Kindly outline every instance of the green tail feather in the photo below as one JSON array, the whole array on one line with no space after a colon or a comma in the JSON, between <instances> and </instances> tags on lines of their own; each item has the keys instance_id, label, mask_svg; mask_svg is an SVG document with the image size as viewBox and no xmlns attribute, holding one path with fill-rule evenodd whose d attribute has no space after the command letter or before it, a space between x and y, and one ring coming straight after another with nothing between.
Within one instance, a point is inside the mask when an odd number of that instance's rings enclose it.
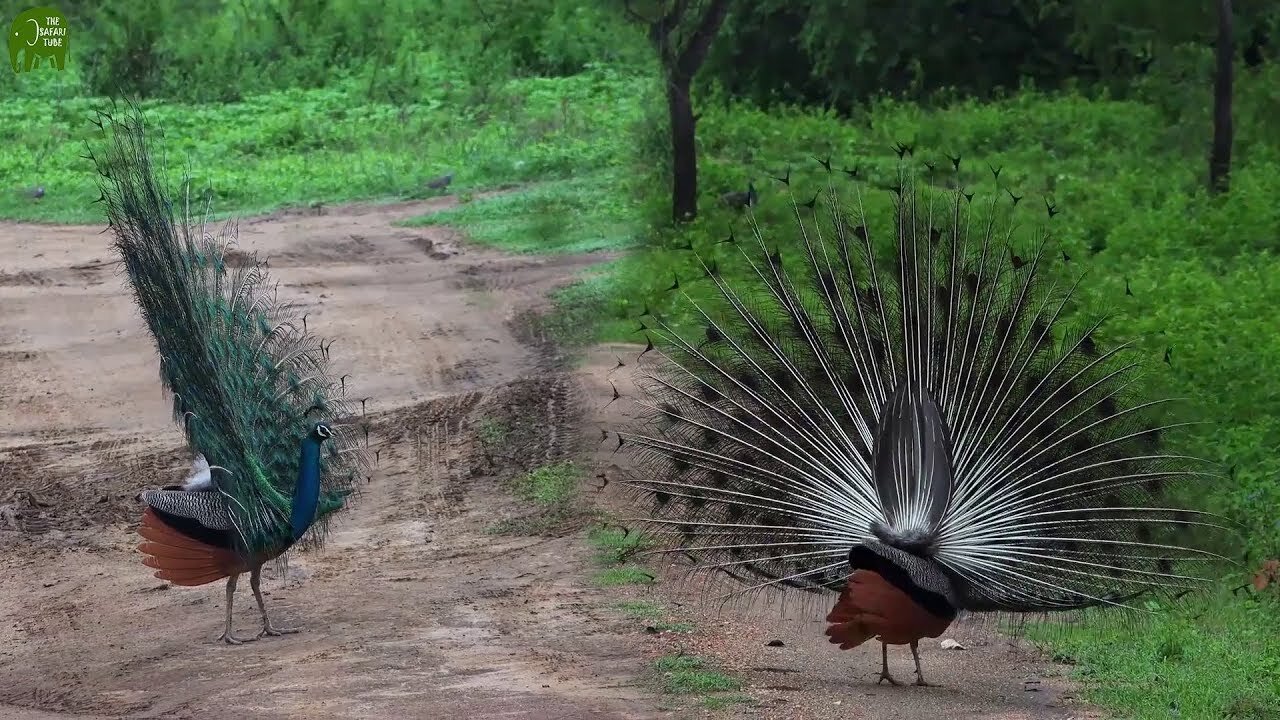
<instances>
[{"instance_id":1,"label":"green tail feather","mask_svg":"<svg viewBox=\"0 0 1280 720\"><path fill-rule=\"evenodd\" d=\"M315 421L326 421L337 433L324 447L318 521L341 508L358 478L368 470L368 460L351 429L340 424L353 415L328 370L327 344L307 331L305 320L293 306L279 301L262 262L227 264L227 246L235 240L234 229L225 230L219 239L206 232L205 223L191 220L189 191L179 195L180 218L175 219L174 203L156 176L142 114L132 107L122 118L101 112L102 143L89 152L101 177L99 184L109 223L135 295L160 355L162 383L174 396L174 417L183 427L191 448L225 471L214 470L211 478L229 505L242 553L261 553L278 549L289 537L290 503L299 463L299 444ZM325 525L322 521L310 535L321 541Z\"/></svg>"}]
</instances>

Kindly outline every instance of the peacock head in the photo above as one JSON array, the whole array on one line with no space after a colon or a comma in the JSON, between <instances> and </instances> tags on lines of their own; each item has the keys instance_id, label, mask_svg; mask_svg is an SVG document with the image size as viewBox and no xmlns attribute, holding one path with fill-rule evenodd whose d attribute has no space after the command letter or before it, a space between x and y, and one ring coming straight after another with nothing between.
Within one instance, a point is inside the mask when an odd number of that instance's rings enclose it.
<instances>
[{"instance_id":1,"label":"peacock head","mask_svg":"<svg viewBox=\"0 0 1280 720\"><path fill-rule=\"evenodd\" d=\"M333 437L333 431L330 426L323 422L317 422L313 427L311 433L311 437L318 442L322 442Z\"/></svg>"}]
</instances>

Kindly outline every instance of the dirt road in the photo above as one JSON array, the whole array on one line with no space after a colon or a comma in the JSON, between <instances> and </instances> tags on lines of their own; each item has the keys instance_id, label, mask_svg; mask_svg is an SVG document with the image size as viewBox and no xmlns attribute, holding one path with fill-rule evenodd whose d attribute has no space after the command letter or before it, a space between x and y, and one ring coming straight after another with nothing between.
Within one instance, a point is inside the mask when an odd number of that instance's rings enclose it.
<instances>
[{"instance_id":1,"label":"dirt road","mask_svg":"<svg viewBox=\"0 0 1280 720\"><path fill-rule=\"evenodd\" d=\"M940 688L874 687L875 648L839 654L826 647L817 623L766 618L743 623L697 611L697 631L674 638L649 634L611 609L618 600L647 593L593 588L591 558L580 537L494 535L494 524L529 511L503 488L480 450L476 429L492 418L521 416L537 431L509 437L519 455L536 460L575 456L599 437L598 424L621 420L618 404L601 413L615 348L593 352L579 371L561 371L519 319L551 289L602 256L511 257L470 246L444 228L401 228L391 225L449 200L278 214L240 222L240 246L267 255L282 292L306 304L314 327L335 340L332 355L376 420L380 466L320 551L293 555L286 577L267 577L268 602L281 624L304 626L304 633L232 647L212 642L221 629L222 585L182 590L153 579L134 551L137 490L181 477L189 463L159 387L153 347L126 291L101 228L0 224L0 555L0 720L119 717L228 718L540 718L551 719L692 717L707 712L661 693L649 670L651 659L680 645L718 659L746 679L749 700L717 712L719 716L790 718L1080 717L1044 662L984 632L961 636L968 651L925 650L926 668ZM696 587L660 583L663 603L688 603ZM242 633L254 627L257 612L243 590L235 614ZM602 450L586 460L616 474L613 456ZM909 653L894 656L895 672L909 679ZM598 502L615 507L618 499L602 492Z\"/></svg>"}]
</instances>

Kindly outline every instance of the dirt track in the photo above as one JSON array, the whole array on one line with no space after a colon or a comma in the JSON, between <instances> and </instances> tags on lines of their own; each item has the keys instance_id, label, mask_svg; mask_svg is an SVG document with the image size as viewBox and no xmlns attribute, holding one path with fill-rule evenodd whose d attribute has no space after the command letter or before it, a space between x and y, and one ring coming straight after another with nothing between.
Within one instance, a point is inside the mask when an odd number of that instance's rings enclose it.
<instances>
[{"instance_id":1,"label":"dirt track","mask_svg":"<svg viewBox=\"0 0 1280 720\"><path fill-rule=\"evenodd\" d=\"M576 371L560 371L520 319L554 287L603 256L510 257L468 246L445 228L396 228L390 224L448 202L436 201L275 215L240 223L240 245L266 255L283 293L308 304L313 326L336 341L333 354L357 397L369 396L380 440L379 468L320 552L293 554L287 578L267 578L268 602L282 625L303 625L304 633L230 648L213 642L221 626L222 585L176 589L154 579L134 554L137 489L181 477L188 462L159 386L152 344L119 278L102 228L0 224L0 579L0 720L93 717L253 718L544 718L548 719L701 717L706 712L660 692L648 669L651 658L681 646L716 658L745 679L754 705L733 705L719 716L782 718L1084 718L1045 662L981 630L956 630L969 651L923 648L926 671L939 688L875 687L878 648L838 653L825 643L815 616L760 616L748 623L696 609L698 631L690 635L653 635L610 609L617 600L649 592L595 589L590 555L577 532L560 537L493 535L492 524L528 511L500 487L474 436L484 419L519 416L541 430L510 438L518 456L534 459L590 454L602 427L625 419L621 402L601 411L611 394L605 374L629 348L600 348ZM698 588L663 582L661 601L688 605ZM241 589L236 625L246 633L257 619L250 595ZM616 478L621 471L605 447L588 460ZM909 652L897 650L890 659L899 678L911 679ZM592 495L604 506L618 503L608 491Z\"/></svg>"}]
</instances>

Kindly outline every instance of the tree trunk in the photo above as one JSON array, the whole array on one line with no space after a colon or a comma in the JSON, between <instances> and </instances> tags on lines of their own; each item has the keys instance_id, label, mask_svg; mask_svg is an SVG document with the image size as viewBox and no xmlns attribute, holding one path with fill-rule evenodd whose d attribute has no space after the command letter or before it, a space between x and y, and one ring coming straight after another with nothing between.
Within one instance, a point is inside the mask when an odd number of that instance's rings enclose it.
<instances>
[{"instance_id":1,"label":"tree trunk","mask_svg":"<svg viewBox=\"0 0 1280 720\"><path fill-rule=\"evenodd\" d=\"M1213 141L1209 165L1209 184L1211 192L1218 193L1228 191L1233 139L1232 113L1234 44L1233 39L1233 17L1231 0L1218 0L1218 34L1216 46L1216 67L1214 89L1214 120Z\"/></svg>"},{"instance_id":2,"label":"tree trunk","mask_svg":"<svg viewBox=\"0 0 1280 720\"><path fill-rule=\"evenodd\" d=\"M662 18L649 22L649 37L661 60L665 74L672 145L672 218L677 223L693 221L697 215L697 198L696 117L692 109L691 88L693 80L706 58L711 44L728 14L731 0L708 0L685 42L673 42L672 34L680 25L689 23L690 0L675 0ZM634 18L641 19L627 4L627 10Z\"/></svg>"},{"instance_id":3,"label":"tree trunk","mask_svg":"<svg viewBox=\"0 0 1280 720\"><path fill-rule=\"evenodd\" d=\"M667 86L673 159L672 212L674 221L678 223L691 221L697 216L697 163L695 139L695 122L690 93L691 79L670 79Z\"/></svg>"}]
</instances>

